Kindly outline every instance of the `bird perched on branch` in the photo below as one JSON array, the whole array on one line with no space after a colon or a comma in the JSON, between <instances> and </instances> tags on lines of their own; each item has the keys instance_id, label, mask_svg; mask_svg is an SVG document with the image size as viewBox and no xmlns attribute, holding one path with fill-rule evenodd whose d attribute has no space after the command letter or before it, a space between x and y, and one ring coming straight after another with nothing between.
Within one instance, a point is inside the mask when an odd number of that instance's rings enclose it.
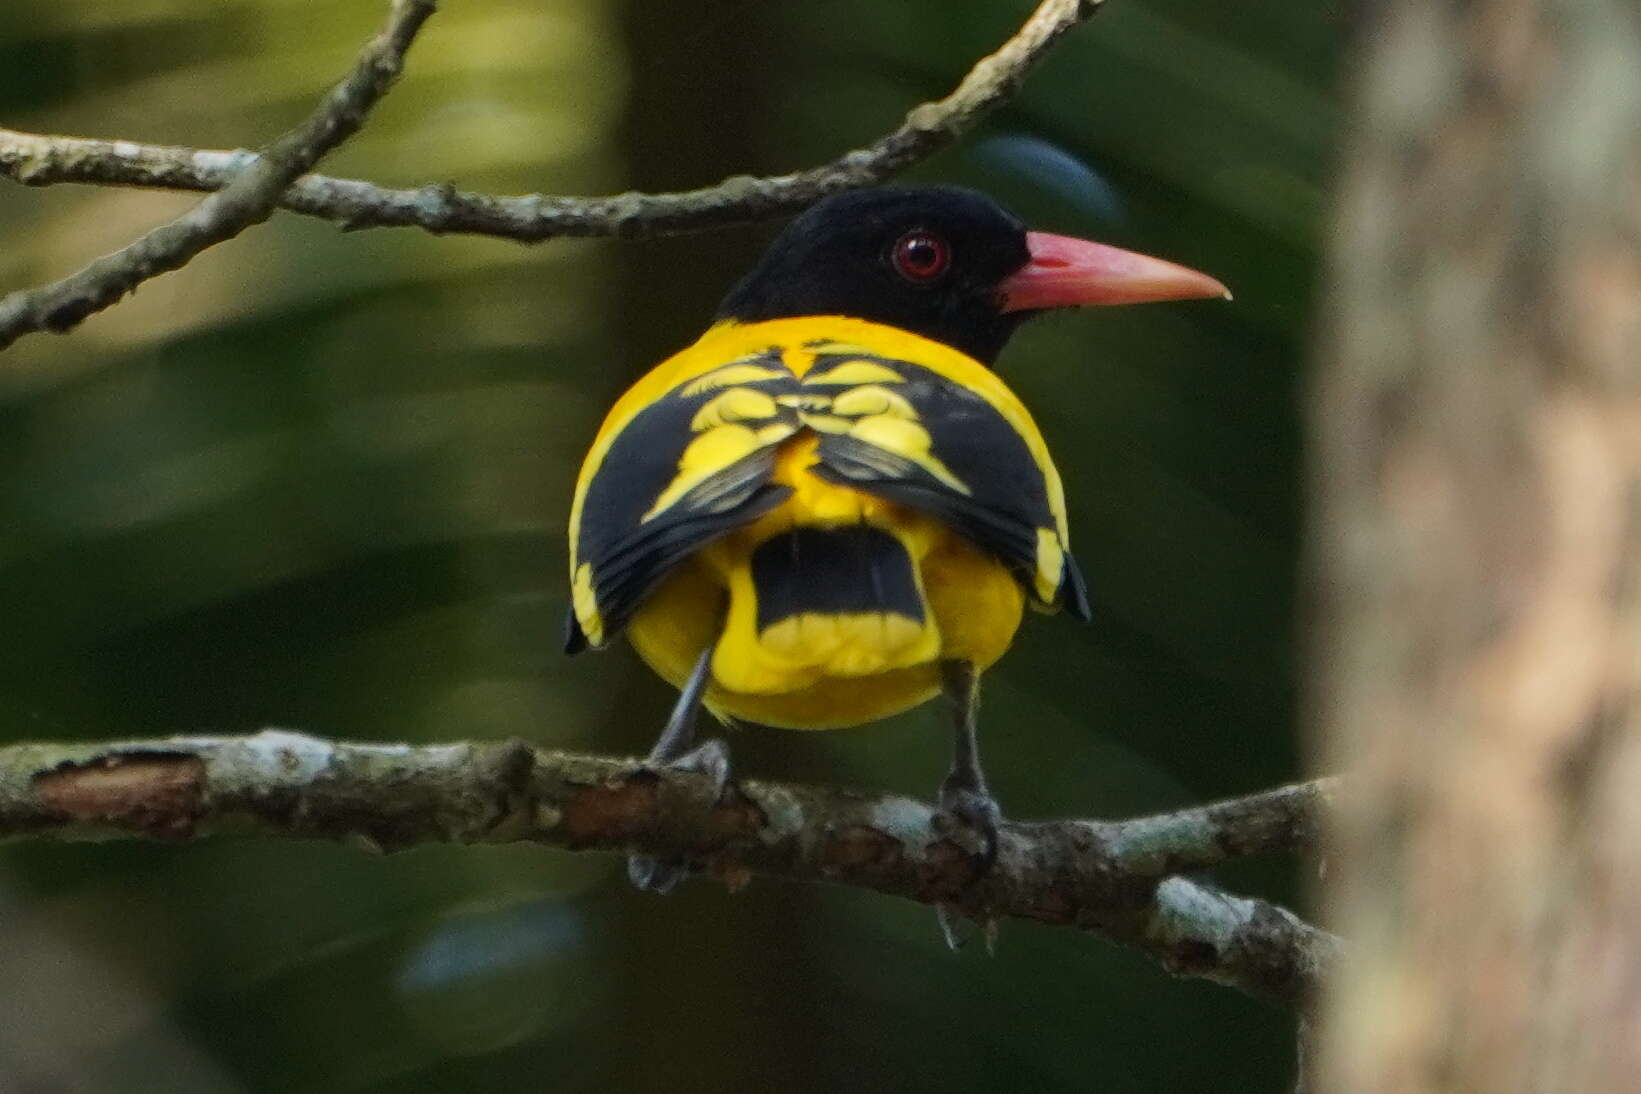
<instances>
[{"instance_id":1,"label":"bird perched on branch","mask_svg":"<svg viewBox=\"0 0 1641 1094\"><path fill-rule=\"evenodd\" d=\"M693 727L701 705L722 719L801 729L845 728L895 714L943 693L952 701L954 764L940 787L941 805L980 831L986 859L995 854L998 810L982 774L975 738L979 679L1011 643L1026 604L1088 618L1086 588L1070 553L1062 482L1031 414L990 367L1022 320L1050 309L1230 295L1219 281L1181 266L1095 243L1026 230L1017 218L980 193L952 188L853 191L824 200L794 220L723 301L708 332L634 384L607 415L581 470L569 523L572 606L567 625L568 652L604 645L624 629L642 658L681 693L648 762L707 771L724 787L729 777L728 751L718 738L696 748ZM683 865L634 857L629 872L639 887L666 890L682 875Z\"/></svg>"}]
</instances>

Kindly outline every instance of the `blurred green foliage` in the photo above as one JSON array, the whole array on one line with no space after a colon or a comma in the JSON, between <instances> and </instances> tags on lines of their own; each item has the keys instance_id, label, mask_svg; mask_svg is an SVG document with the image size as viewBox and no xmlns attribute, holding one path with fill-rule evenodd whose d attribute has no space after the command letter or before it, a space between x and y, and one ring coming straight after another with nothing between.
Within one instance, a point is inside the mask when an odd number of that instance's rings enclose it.
<instances>
[{"instance_id":1,"label":"blurred green foliage","mask_svg":"<svg viewBox=\"0 0 1641 1094\"><path fill-rule=\"evenodd\" d=\"M570 661L557 654L568 496L580 455L608 402L652 362L693 338L773 227L651 242L557 241L533 247L396 230L354 234L284 214L63 337L25 339L0 364L0 740L291 727L352 737L424 740L511 735L609 753L644 749L672 698L624 649ZM1288 1019L1216 986L1171 980L1144 960L1068 932L1005 924L998 956L945 953L927 911L867 894L761 883L734 897L705 882L663 901L627 891L617 862L525 848L422 850L382 859L331 846L218 843L185 848L14 845L0 850L0 1091L69 1091L936 1090L1279 1091L1291 1067ZM1146 250L1213 272L1237 290L1235 305L1175 304L1052 318L1024 331L1002 363L1056 449L1097 622L1034 617L989 685L983 732L989 775L1011 815L1124 814L1255 789L1294 776L1298 398L1336 114L1337 29L1323 6L1112 0L980 131L915 174L984 187L1038 226ZM794 169L875 137L915 101L941 93L1030 10L1026 0L673 4L607 0L462 0L445 4L370 127L323 168L401 186L451 178L474 190L576 192L703 185L731 172ZM10 0L0 15L0 116L15 128L208 146L258 144L302 115L382 15L364 0ZM0 291L58 277L194 200L131 190L0 187ZM924 710L856 734L749 733L734 742L742 772L930 793L945 767L946 733ZM1294 900L1292 864L1258 864L1227 875L1233 884Z\"/></svg>"}]
</instances>

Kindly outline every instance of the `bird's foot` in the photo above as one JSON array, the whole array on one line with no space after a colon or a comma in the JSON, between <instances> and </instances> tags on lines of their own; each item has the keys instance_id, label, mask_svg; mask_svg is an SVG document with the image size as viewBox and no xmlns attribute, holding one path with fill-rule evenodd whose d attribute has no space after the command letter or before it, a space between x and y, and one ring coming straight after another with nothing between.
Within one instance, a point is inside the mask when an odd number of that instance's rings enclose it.
<instances>
[{"instance_id":1,"label":"bird's foot","mask_svg":"<svg viewBox=\"0 0 1641 1094\"><path fill-rule=\"evenodd\" d=\"M982 877L992 869L998 853L998 828L1003 816L998 803L984 788L962 772L953 771L941 784L939 799L944 814L937 816L938 832L948 838L959 834L959 826L967 839L976 868L975 877ZM936 904L937 918L943 938L949 948L955 951L965 946L977 931L984 937L987 954L994 954L998 928L997 919L988 916L980 920L970 919L956 904Z\"/></svg>"},{"instance_id":2,"label":"bird's foot","mask_svg":"<svg viewBox=\"0 0 1641 1094\"><path fill-rule=\"evenodd\" d=\"M665 894L675 888L690 872L687 864L681 860L662 860L652 856L635 854L627 858L627 875L630 882L637 890Z\"/></svg>"},{"instance_id":3,"label":"bird's foot","mask_svg":"<svg viewBox=\"0 0 1641 1094\"><path fill-rule=\"evenodd\" d=\"M978 847L973 853L976 860L977 876L982 876L990 871L998 853L998 827L1003 817L998 802L983 788L954 772L943 781L940 788L939 801L943 810L960 822L971 834Z\"/></svg>"},{"instance_id":4,"label":"bird's foot","mask_svg":"<svg viewBox=\"0 0 1641 1094\"><path fill-rule=\"evenodd\" d=\"M713 782L716 802L721 803L729 797L733 786L729 749L722 739L714 738L672 760L660 761L653 755L646 760L644 767L649 770L666 769L696 772L708 776ZM628 857L627 872L630 883L639 890L660 893L670 892L691 873L688 863L681 859L662 859L652 856L635 854Z\"/></svg>"},{"instance_id":5,"label":"bird's foot","mask_svg":"<svg viewBox=\"0 0 1641 1094\"><path fill-rule=\"evenodd\" d=\"M938 924L945 942L949 949L955 952L964 948L978 932L983 938L988 956L995 956L1000 923L995 917L987 916L982 920L969 919L956 905L941 903L935 905Z\"/></svg>"},{"instance_id":6,"label":"bird's foot","mask_svg":"<svg viewBox=\"0 0 1641 1094\"><path fill-rule=\"evenodd\" d=\"M653 759L646 764L707 775L713 782L716 803L722 804L729 796L732 785L732 769L728 744L721 738L713 738L669 762L655 765Z\"/></svg>"}]
</instances>

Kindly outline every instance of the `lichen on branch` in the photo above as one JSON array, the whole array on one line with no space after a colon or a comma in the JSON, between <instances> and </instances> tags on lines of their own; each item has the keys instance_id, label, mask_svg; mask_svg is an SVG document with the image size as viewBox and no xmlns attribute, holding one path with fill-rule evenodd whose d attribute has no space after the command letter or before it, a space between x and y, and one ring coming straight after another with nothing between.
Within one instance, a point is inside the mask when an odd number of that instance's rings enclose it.
<instances>
[{"instance_id":1,"label":"lichen on branch","mask_svg":"<svg viewBox=\"0 0 1641 1094\"><path fill-rule=\"evenodd\" d=\"M363 126L368 111L384 96L401 70L406 52L435 7L434 0L394 0L386 27L364 47L349 75L331 91L308 119L223 177L218 190L180 217L154 229L118 251L97 259L64 280L0 297L0 351L25 334L43 331L66 332L89 316L118 302L145 280L180 268L205 249L231 238L272 215L288 185Z\"/></svg>"},{"instance_id":2,"label":"lichen on branch","mask_svg":"<svg viewBox=\"0 0 1641 1094\"><path fill-rule=\"evenodd\" d=\"M645 237L699 231L763 220L795 212L830 194L881 183L950 144L1018 90L1028 73L1066 33L1092 16L1103 0L1043 0L1017 32L994 52L976 63L947 97L915 106L897 128L822 165L768 178L734 175L712 186L686 192L578 197L542 195L499 196L464 191L445 181L411 189L387 189L365 181L314 175L295 180L278 200L281 208L334 222L345 229L412 226L436 233L469 233L531 243L559 236ZM69 182L199 191L219 190L258 158L252 153L30 134L0 128L0 174L34 187Z\"/></svg>"},{"instance_id":3,"label":"lichen on branch","mask_svg":"<svg viewBox=\"0 0 1641 1094\"><path fill-rule=\"evenodd\" d=\"M851 885L930 904L946 904L977 920L1012 918L1076 927L1143 951L1177 974L1208 978L1287 1005L1298 1004L1337 958L1336 939L1270 903L1232 895L1173 872L1303 844L1334 789L1328 780L1296 785L1206 807L1126 821L1071 820L1002 824L996 861L988 871L975 858L973 835L927 802L889 795L749 780L720 802L705 777L613 759L541 749L516 741L427 745L347 743L275 729L245 737L188 737L100 744L35 744L0 747L0 838L189 840L214 835L328 839L386 851L433 843L534 842L572 850L635 853L686 861L736 887L754 875Z\"/></svg>"}]
</instances>

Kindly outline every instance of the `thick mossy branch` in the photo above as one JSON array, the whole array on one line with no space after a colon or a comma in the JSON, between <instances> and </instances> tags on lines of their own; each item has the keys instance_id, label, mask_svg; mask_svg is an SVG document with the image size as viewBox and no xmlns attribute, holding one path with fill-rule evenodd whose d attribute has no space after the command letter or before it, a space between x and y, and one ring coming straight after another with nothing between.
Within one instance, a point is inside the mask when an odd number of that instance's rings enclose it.
<instances>
[{"instance_id":1,"label":"thick mossy branch","mask_svg":"<svg viewBox=\"0 0 1641 1094\"><path fill-rule=\"evenodd\" d=\"M644 237L698 231L761 220L795 212L830 194L880 183L948 145L1016 91L1029 72L1064 34L1093 15L1102 0L1044 0L1017 32L994 53L978 61L948 97L916 106L895 130L826 164L789 174L766 177L734 176L708 188L676 193L629 193L600 197L498 196L461 191L448 182L395 191L363 181L312 175L296 180L277 202L288 210L330 220L347 229L414 226L436 233L471 233L531 243L557 236ZM0 128L0 174L31 186L70 182L202 191L221 189L259 158L253 153L35 135Z\"/></svg>"},{"instance_id":2,"label":"thick mossy branch","mask_svg":"<svg viewBox=\"0 0 1641 1094\"><path fill-rule=\"evenodd\" d=\"M352 70L305 122L221 178L219 189L176 220L156 228L115 253L102 257L62 281L0 297L0 350L30 332L64 332L130 294L141 282L183 266L203 250L233 237L271 216L287 186L362 127L369 110L384 96L401 71L406 52L435 7L434 0L395 0L386 27L363 48Z\"/></svg>"},{"instance_id":3,"label":"thick mossy branch","mask_svg":"<svg viewBox=\"0 0 1641 1094\"><path fill-rule=\"evenodd\" d=\"M974 859L975 836L927 803L900 797L764 782L743 782L727 801L715 801L707 778L689 773L648 770L631 761L542 750L517 741L442 745L356 744L271 729L250 737L178 738L124 743L16 745L0 748L0 838L96 839L142 837L181 841L217 834L328 839L387 851L430 843L536 842L575 850L635 853L688 861L738 887L753 874L854 885L922 902L951 905L977 920L1011 917L1079 927L1146 952L1176 974L1205 977L1290 1006L1305 997L1337 957L1337 940L1276 906L1225 893L1169 872L1262 852L1295 849L1305 842L1333 788L1326 779L1179 813L1114 822L1076 820L1002 825L996 863L983 873Z\"/></svg>"}]
</instances>

